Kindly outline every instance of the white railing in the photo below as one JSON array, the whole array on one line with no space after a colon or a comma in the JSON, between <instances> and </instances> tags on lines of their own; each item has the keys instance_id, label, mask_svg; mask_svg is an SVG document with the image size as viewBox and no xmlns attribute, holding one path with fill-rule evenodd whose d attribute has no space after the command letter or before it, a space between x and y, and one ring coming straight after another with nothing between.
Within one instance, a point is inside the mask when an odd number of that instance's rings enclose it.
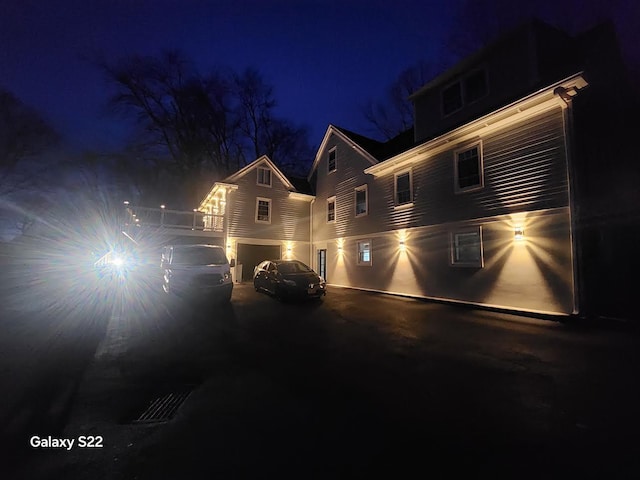
<instances>
[{"instance_id":1,"label":"white railing","mask_svg":"<svg viewBox=\"0 0 640 480\"><path fill-rule=\"evenodd\" d=\"M125 225L132 227L151 227L190 230L195 230L207 232L217 232L222 233L224 228L224 215L219 215L209 214L198 211L186 211L172 210L164 208L157 208L141 207L126 205L126 210Z\"/></svg>"}]
</instances>

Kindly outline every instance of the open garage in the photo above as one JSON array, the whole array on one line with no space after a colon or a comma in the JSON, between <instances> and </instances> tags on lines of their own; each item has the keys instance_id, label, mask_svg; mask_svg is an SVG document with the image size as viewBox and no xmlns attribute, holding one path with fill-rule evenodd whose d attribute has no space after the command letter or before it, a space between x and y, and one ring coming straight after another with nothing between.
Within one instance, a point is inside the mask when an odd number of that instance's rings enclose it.
<instances>
[{"instance_id":1,"label":"open garage","mask_svg":"<svg viewBox=\"0 0 640 480\"><path fill-rule=\"evenodd\" d=\"M242 265L242 281L251 281L253 277L253 273L254 267L264 260L271 259L279 259L281 254L281 245L259 245L238 243L237 248L237 263Z\"/></svg>"}]
</instances>

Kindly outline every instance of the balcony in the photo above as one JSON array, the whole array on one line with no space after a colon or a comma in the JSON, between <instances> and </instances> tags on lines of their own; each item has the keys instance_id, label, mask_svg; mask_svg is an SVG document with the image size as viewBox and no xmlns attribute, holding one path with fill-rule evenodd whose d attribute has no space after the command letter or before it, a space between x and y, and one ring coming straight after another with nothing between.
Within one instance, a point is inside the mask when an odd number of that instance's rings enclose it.
<instances>
[{"instance_id":1,"label":"balcony","mask_svg":"<svg viewBox=\"0 0 640 480\"><path fill-rule=\"evenodd\" d=\"M222 237L225 232L224 215L214 215L195 210L189 211L172 210L164 208L154 208L133 206L125 203L125 211L124 230L131 233L142 230L155 230L184 235L192 235Z\"/></svg>"}]
</instances>

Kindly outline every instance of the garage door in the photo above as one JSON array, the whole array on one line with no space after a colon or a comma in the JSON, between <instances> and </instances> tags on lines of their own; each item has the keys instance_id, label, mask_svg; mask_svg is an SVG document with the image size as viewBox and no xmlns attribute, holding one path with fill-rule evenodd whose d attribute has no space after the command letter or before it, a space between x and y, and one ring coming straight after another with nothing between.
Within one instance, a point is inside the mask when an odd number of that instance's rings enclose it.
<instances>
[{"instance_id":1,"label":"garage door","mask_svg":"<svg viewBox=\"0 0 640 480\"><path fill-rule=\"evenodd\" d=\"M239 243L237 247L237 263L243 265L242 272L242 281L249 281L253 279L253 275L254 267L264 260L279 259L281 254L280 245L263 245L243 244Z\"/></svg>"}]
</instances>

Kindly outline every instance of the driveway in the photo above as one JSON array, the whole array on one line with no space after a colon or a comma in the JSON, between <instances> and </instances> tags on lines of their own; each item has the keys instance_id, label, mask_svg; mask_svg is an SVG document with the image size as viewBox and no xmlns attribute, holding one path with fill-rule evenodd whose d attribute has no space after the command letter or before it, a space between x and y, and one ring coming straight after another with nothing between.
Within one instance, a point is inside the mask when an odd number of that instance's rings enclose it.
<instances>
[{"instance_id":1,"label":"driveway","mask_svg":"<svg viewBox=\"0 0 640 480\"><path fill-rule=\"evenodd\" d=\"M282 303L265 294L256 293L250 284L236 284L231 307L171 304L167 307L158 299L112 315L106 335L84 377L63 435L66 439L90 435L102 437L102 448L32 451L33 460L17 473L27 478L304 478L403 477L417 471L422 476L451 477L466 474L533 478L566 476L615 477L638 468L639 386L640 348L636 332L596 329L332 287L321 302ZM170 420L154 423L134 422L152 401L169 396L183 402Z\"/></svg>"}]
</instances>

